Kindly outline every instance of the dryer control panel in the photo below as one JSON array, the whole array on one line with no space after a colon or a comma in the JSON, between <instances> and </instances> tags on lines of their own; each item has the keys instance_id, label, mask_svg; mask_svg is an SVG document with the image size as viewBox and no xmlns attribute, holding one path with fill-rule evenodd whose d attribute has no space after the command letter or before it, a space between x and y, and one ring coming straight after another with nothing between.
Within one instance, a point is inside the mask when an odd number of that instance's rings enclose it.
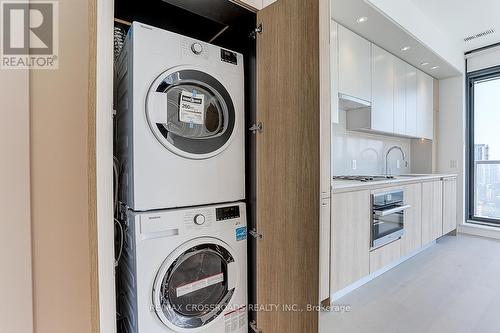
<instances>
[{"instance_id":1,"label":"dryer control panel","mask_svg":"<svg viewBox=\"0 0 500 333\"><path fill-rule=\"evenodd\" d=\"M237 206L231 206L216 208L216 220L219 221L232 219L239 218L240 216L240 207L236 205Z\"/></svg>"}]
</instances>

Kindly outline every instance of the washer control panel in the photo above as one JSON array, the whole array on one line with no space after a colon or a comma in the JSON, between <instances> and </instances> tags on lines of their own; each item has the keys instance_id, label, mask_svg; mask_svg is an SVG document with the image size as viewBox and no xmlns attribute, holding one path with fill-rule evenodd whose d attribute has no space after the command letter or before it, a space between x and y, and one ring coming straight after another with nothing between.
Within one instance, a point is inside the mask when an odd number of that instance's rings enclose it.
<instances>
[{"instance_id":1,"label":"washer control panel","mask_svg":"<svg viewBox=\"0 0 500 333\"><path fill-rule=\"evenodd\" d=\"M237 65L237 54L234 52L228 51L230 50L221 49L221 60L224 62L231 63L229 64Z\"/></svg>"},{"instance_id":2,"label":"washer control panel","mask_svg":"<svg viewBox=\"0 0 500 333\"><path fill-rule=\"evenodd\" d=\"M216 208L216 221L220 221L238 218L240 217L240 207L236 205L237 206L231 206Z\"/></svg>"}]
</instances>

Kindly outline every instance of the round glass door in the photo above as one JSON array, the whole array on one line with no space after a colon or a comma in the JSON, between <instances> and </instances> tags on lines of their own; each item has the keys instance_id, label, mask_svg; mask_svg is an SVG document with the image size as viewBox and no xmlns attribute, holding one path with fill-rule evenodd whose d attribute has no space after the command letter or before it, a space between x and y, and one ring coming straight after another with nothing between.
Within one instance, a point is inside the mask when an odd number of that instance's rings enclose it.
<instances>
[{"instance_id":1,"label":"round glass door","mask_svg":"<svg viewBox=\"0 0 500 333\"><path fill-rule=\"evenodd\" d=\"M149 125L155 136L166 148L179 155L191 158L206 158L214 156L224 150L232 137L235 125L235 112L233 103L228 92L220 82L209 74L195 70L179 70L171 72L166 72L158 77L149 90L146 105L146 114Z\"/></svg>"},{"instance_id":2,"label":"round glass door","mask_svg":"<svg viewBox=\"0 0 500 333\"><path fill-rule=\"evenodd\" d=\"M167 259L158 273L155 283L154 298L157 315L164 324L186 329L191 328L198 328L206 325L218 317L227 306L234 292L234 286L229 285L231 271L230 266L236 262L229 251L220 244L205 243L192 246L171 260Z\"/></svg>"}]
</instances>

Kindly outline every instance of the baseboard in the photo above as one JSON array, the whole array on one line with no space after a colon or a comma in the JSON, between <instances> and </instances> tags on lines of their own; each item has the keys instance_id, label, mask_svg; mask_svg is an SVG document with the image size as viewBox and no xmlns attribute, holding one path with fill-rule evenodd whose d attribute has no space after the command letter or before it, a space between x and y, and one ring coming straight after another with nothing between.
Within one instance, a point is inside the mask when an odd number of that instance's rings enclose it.
<instances>
[{"instance_id":1,"label":"baseboard","mask_svg":"<svg viewBox=\"0 0 500 333\"><path fill-rule=\"evenodd\" d=\"M434 241L405 256L394 262L368 275L348 286L332 294L330 299L332 303L369 282L383 274L407 260L416 255L424 251L437 243Z\"/></svg>"}]
</instances>

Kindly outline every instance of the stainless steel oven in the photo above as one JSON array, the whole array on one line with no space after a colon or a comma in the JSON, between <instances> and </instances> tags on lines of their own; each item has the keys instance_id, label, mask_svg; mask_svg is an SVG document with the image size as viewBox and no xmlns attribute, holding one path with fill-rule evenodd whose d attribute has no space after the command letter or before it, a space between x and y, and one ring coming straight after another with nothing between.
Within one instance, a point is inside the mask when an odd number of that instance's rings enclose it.
<instances>
[{"instance_id":1,"label":"stainless steel oven","mask_svg":"<svg viewBox=\"0 0 500 333\"><path fill-rule=\"evenodd\" d=\"M395 190L388 192L372 194L372 214L373 214L371 230L371 248L374 249L398 239L404 234L404 211L411 206L404 203L404 194L403 190Z\"/></svg>"}]
</instances>

